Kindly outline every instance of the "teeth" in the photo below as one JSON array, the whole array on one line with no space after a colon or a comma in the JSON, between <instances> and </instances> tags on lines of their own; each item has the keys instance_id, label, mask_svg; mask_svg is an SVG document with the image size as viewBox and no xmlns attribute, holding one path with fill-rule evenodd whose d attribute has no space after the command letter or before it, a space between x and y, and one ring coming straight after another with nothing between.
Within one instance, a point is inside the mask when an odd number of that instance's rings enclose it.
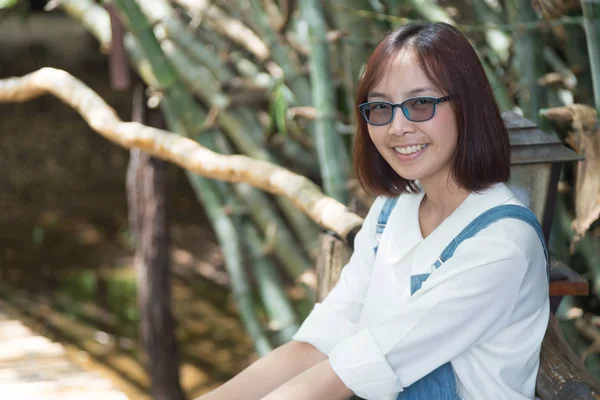
<instances>
[{"instance_id":1,"label":"teeth","mask_svg":"<svg viewBox=\"0 0 600 400\"><path fill-rule=\"evenodd\" d=\"M426 145L428 144L423 144L419 145L416 145L404 147L395 147L394 150L401 154L411 154L421 150L428 146Z\"/></svg>"}]
</instances>

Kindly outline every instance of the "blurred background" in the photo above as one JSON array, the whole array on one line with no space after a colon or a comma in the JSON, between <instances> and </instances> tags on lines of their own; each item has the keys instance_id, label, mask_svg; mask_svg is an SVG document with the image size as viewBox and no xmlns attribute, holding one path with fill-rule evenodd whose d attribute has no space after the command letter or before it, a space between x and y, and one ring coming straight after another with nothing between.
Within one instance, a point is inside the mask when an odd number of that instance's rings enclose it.
<instances>
[{"instance_id":1,"label":"blurred background","mask_svg":"<svg viewBox=\"0 0 600 400\"><path fill-rule=\"evenodd\" d=\"M502 110L513 110L586 158L580 162L562 165L550 240L553 255L586 279L590 295L564 298L557 313L566 340L596 378L600 378L600 305L598 295L600 288L600 130L596 112L600 106L600 4L591 0L237 0L116 0L109 2L86 0L0 0L0 79L22 76L47 66L65 70L100 95L124 122L134 120L184 135L221 154L240 154L278 164L312 180L327 194L363 217L373 199L360 189L351 171L351 150L356 114L353 97L362 68L371 51L389 30L416 21L445 21L463 30L477 50ZM200 177L135 150L124 149L94 132L75 110L51 95L25 103L0 103L0 317L13 331L0 328L0 337L12 351L0 356L0 384L15 391L13 398L50 398L56 392L82 399L84 390L109 392L135 399L191 399L219 385L274 347L289 340L317 298L315 263L320 259L322 229L287 201L242 184L231 184ZM68 365L39 350L16 350L36 335L46 346L60 344ZM25 371L35 361L37 375ZM54 382L45 386L32 386L34 382ZM74 371L86 379L73 381Z\"/></svg>"}]
</instances>

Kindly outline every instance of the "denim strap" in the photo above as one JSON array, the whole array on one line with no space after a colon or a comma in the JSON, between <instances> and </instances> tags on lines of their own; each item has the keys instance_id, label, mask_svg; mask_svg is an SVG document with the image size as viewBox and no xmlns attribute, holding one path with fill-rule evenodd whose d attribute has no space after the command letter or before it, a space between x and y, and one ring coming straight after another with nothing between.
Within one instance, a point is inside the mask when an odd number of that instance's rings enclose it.
<instances>
[{"instance_id":1,"label":"denim strap","mask_svg":"<svg viewBox=\"0 0 600 400\"><path fill-rule=\"evenodd\" d=\"M481 230L487 227L498 220L506 218L511 218L520 220L530 225L536 232L542 244L546 260L547 276L549 280L549 259L548 252L542 230L537 218L533 212L525 207L517 205L501 205L490 209L481 214L461 231L442 252L438 259L434 262L433 266L437 269L446 261L451 258L459 245L465 240L475 235Z\"/></svg>"}]
</instances>

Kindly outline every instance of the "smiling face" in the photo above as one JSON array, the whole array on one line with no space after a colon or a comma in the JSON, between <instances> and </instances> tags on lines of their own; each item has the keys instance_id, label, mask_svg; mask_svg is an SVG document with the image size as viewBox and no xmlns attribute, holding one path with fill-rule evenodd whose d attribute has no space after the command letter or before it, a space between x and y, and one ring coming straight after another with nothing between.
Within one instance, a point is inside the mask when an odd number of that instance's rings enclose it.
<instances>
[{"instance_id":1,"label":"smiling face","mask_svg":"<svg viewBox=\"0 0 600 400\"><path fill-rule=\"evenodd\" d=\"M451 176L453 157L457 146L458 132L456 117L449 101L437 104L434 117L424 122L412 122L405 117L400 108L396 108L393 121L383 126L368 125L368 133L373 143L383 158L398 175L408 180L418 180L425 186L438 183L445 184ZM368 101L385 101L393 103L401 103L408 99L422 96L438 98L449 95L434 86L427 78L410 51L402 51L391 64L378 83L369 91ZM419 107L418 103L412 107Z\"/></svg>"}]
</instances>

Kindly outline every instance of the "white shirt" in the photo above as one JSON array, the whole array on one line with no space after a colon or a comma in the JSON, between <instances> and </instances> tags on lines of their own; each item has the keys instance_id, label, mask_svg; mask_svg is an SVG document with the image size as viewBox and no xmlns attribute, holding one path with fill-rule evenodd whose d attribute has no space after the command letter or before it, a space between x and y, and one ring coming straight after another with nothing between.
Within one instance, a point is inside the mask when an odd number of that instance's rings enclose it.
<instances>
[{"instance_id":1,"label":"white shirt","mask_svg":"<svg viewBox=\"0 0 600 400\"><path fill-rule=\"evenodd\" d=\"M324 301L316 305L294 337L296 341L308 342L327 355L335 372L350 390L368 400L394 400L400 391L450 360L456 375L459 394L464 400L533 400L541 346L549 318L548 285L543 247L534 229L524 222L513 219L501 219L460 244L453 256L429 277L414 295L410 296L410 275L431 273L431 266L447 245L469 222L488 209L501 204L521 204L506 185L499 184L481 193L473 193L424 240L418 222L418 210L424 193L401 195L380 240L377 255L373 252L376 221L385 199L381 197L374 202L355 241L355 251L342 272L339 282Z\"/></svg>"}]
</instances>

